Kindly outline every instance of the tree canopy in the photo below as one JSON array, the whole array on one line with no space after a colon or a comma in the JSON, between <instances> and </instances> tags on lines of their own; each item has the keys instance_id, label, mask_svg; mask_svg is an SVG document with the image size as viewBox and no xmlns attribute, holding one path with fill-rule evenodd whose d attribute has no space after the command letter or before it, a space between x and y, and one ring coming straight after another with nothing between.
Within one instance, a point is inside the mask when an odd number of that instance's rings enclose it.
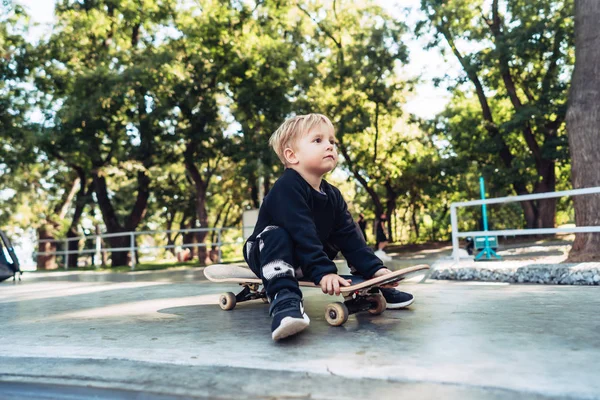
<instances>
[{"instance_id":1,"label":"tree canopy","mask_svg":"<svg viewBox=\"0 0 600 400\"><path fill-rule=\"evenodd\" d=\"M572 1L422 0L416 25L402 11L391 14L392 9L375 0L360 2L325 0L304 1L128 0L58 0L51 34L31 43L24 38L32 23L22 7L8 7L0 18L0 178L1 186L0 225L36 229L41 237L76 237L92 225L110 233L149 229L240 226L242 211L256 207L284 168L268 144L269 135L289 116L317 111L330 117L335 126L341 160L338 170L326 178L343 188L352 213L363 212L371 221L387 213L391 240L402 243L449 239L449 211L450 202L478 197L477 177L486 176L489 196L535 193L570 188L570 157L565 123L569 83L574 61L574 10ZM410 44L420 41L432 52L458 62L460 69L455 76L439 76L429 84L445 86L452 97L443 111L429 119L406 113L406 105L422 79L410 74ZM490 209L497 227L545 227L572 220L571 203L548 200ZM479 210L465 210L460 219L464 228L475 228ZM182 235L184 243L212 241L211 234ZM127 264L127 253L113 253L113 265ZM110 238L109 247L124 247L129 239ZM200 247L196 257L209 263L210 253ZM170 244L181 239L170 233L161 239Z\"/></svg>"}]
</instances>

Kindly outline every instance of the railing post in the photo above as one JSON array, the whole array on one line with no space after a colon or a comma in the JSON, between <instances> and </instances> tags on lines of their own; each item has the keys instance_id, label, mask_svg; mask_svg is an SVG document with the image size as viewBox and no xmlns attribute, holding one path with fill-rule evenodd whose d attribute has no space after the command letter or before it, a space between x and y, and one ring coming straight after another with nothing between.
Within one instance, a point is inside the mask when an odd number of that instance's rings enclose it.
<instances>
[{"instance_id":1,"label":"railing post","mask_svg":"<svg viewBox=\"0 0 600 400\"><path fill-rule=\"evenodd\" d=\"M221 263L222 254L221 245L221 234L222 230L220 227L218 230L218 244L217 242L218 248L218 262Z\"/></svg>"},{"instance_id":2,"label":"railing post","mask_svg":"<svg viewBox=\"0 0 600 400\"><path fill-rule=\"evenodd\" d=\"M96 255L96 259L93 261L97 269L100 265L102 265L102 261L101 244L101 237L97 234L95 239L96 245L95 243Z\"/></svg>"},{"instance_id":3,"label":"railing post","mask_svg":"<svg viewBox=\"0 0 600 400\"><path fill-rule=\"evenodd\" d=\"M136 262L135 243L135 236L134 232L130 232L130 242L131 262L131 270L135 270Z\"/></svg>"},{"instance_id":4,"label":"railing post","mask_svg":"<svg viewBox=\"0 0 600 400\"><path fill-rule=\"evenodd\" d=\"M456 263L458 263L460 259L459 248L458 228L457 219L457 208L453 203L451 206L451 216L452 238L452 249L453 247L452 255Z\"/></svg>"},{"instance_id":5,"label":"railing post","mask_svg":"<svg viewBox=\"0 0 600 400\"><path fill-rule=\"evenodd\" d=\"M69 266L69 244L68 237L65 241L65 262L65 270L68 270Z\"/></svg>"}]
</instances>

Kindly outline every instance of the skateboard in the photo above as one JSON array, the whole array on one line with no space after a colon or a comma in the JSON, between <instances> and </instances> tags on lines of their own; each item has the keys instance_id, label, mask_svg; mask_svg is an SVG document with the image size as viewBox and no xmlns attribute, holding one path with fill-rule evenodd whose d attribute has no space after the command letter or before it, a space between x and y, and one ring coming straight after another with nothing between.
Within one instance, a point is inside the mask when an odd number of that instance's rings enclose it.
<instances>
[{"instance_id":1,"label":"skateboard","mask_svg":"<svg viewBox=\"0 0 600 400\"><path fill-rule=\"evenodd\" d=\"M382 286L400 281L413 276L423 274L429 269L428 265L422 264L400 270L381 276L340 288L344 301L331 303L326 306L325 317L328 323L333 326L340 326L344 324L350 315L363 311L367 311L375 316L384 312L387 306L386 301L380 290ZM204 268L204 275L209 281L217 283L236 283L244 287L238 294L227 292L220 296L219 303L222 310L233 310L237 303L253 300L261 300L267 304L268 300L261 281L249 268L237 265L215 264ZM308 281L299 281L300 287L319 288L321 287ZM351 277L342 276L346 278L357 278Z\"/></svg>"}]
</instances>

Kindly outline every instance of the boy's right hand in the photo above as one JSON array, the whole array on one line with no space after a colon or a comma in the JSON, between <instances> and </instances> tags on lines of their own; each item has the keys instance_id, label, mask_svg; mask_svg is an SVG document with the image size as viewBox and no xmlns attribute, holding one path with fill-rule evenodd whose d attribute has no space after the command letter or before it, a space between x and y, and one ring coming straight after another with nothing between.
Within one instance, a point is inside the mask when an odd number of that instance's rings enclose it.
<instances>
[{"instance_id":1,"label":"boy's right hand","mask_svg":"<svg viewBox=\"0 0 600 400\"><path fill-rule=\"evenodd\" d=\"M336 274L332 273L333 274L328 274L323 277L320 282L320 286L324 294L334 295L332 294L339 295L340 293L340 286L351 286L351 280L342 278L342 277Z\"/></svg>"}]
</instances>

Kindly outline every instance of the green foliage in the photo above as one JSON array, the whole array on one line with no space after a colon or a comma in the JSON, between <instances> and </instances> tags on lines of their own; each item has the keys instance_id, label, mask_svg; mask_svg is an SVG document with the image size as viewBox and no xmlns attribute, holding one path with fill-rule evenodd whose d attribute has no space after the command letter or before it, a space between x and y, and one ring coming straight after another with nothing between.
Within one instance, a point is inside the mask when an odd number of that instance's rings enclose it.
<instances>
[{"instance_id":1,"label":"green foliage","mask_svg":"<svg viewBox=\"0 0 600 400\"><path fill-rule=\"evenodd\" d=\"M281 163L268 144L269 137L285 119L294 111L293 104L295 98L305 90L301 82L306 81L308 61L304 60L302 48L306 43L304 36L306 32L304 21L292 17L296 7L275 2L267 2L256 7L256 17L246 21L243 33L236 38L234 50L236 54L236 62L230 64L225 86L228 94L228 104L233 117L239 126L239 130L233 134L231 146L226 152L236 164L240 175L248 179L253 208L259 206L258 192L259 176L268 181L276 177Z\"/></svg>"},{"instance_id":2,"label":"green foliage","mask_svg":"<svg viewBox=\"0 0 600 400\"><path fill-rule=\"evenodd\" d=\"M430 126L430 132L449 143L451 155L459 163L473 163L492 185L494 196L510 193L523 194L534 192L555 191L557 185L556 172L569 164L566 132L564 127L568 85L574 60L573 43L573 3L568 0L550 0L534 3L525 0L511 1L456 0L452 1L422 0L421 7L428 19L421 22L417 28L417 33L423 33L432 27L435 33L431 46L440 46L458 60L463 70L463 77L447 84L453 95L451 104ZM527 227L553 226L554 213L544 214L542 208L553 207L550 203L541 201L535 204L532 212L524 209Z\"/></svg>"},{"instance_id":3,"label":"green foliage","mask_svg":"<svg viewBox=\"0 0 600 400\"><path fill-rule=\"evenodd\" d=\"M288 116L315 111L330 116L335 126L342 163L327 179L342 187L353 213L363 212L370 221L384 211L391 218L391 233L396 241L413 242L449 239L449 203L479 197L478 176L485 175L489 197L569 188L570 167L564 122L569 78L573 63L573 22L571 1L421 0L424 18L415 29L418 34L433 33L430 46L459 61L462 71L458 78L439 78L453 95L445 110L429 122L403 114L404 99L416 83L403 77L409 54L405 39L412 29L391 16L374 1L252 1L106 0L88 1L60 0L56 7L56 22L50 35L34 45L22 39L31 22L17 5L0 16L0 183L3 187L0 224L37 228L50 223L59 236L102 221L108 231L239 226L243 210L260 206L260 193L266 193L283 168L268 143L269 136ZM495 228L526 225L523 210L514 206L489 208ZM183 240L217 241L214 235L181 238L168 234L142 239L151 243L181 244ZM479 208L461 210L461 229L477 229ZM567 199L558 203L558 223L569 222L572 205ZM228 258L239 259L239 243L222 249ZM231 231L223 238L233 242L239 234Z\"/></svg>"},{"instance_id":4,"label":"green foliage","mask_svg":"<svg viewBox=\"0 0 600 400\"><path fill-rule=\"evenodd\" d=\"M54 179L56 169L61 165L45 165L46 159L34 145L34 128L29 121L33 100L28 87L31 71L36 62L32 54L32 45L26 42L24 38L29 26L29 19L20 6L6 7L6 12L0 15L0 188L0 197L2 204L0 211L0 226L16 225L21 227L36 226L37 220L53 203L59 194L61 181Z\"/></svg>"}]
</instances>

